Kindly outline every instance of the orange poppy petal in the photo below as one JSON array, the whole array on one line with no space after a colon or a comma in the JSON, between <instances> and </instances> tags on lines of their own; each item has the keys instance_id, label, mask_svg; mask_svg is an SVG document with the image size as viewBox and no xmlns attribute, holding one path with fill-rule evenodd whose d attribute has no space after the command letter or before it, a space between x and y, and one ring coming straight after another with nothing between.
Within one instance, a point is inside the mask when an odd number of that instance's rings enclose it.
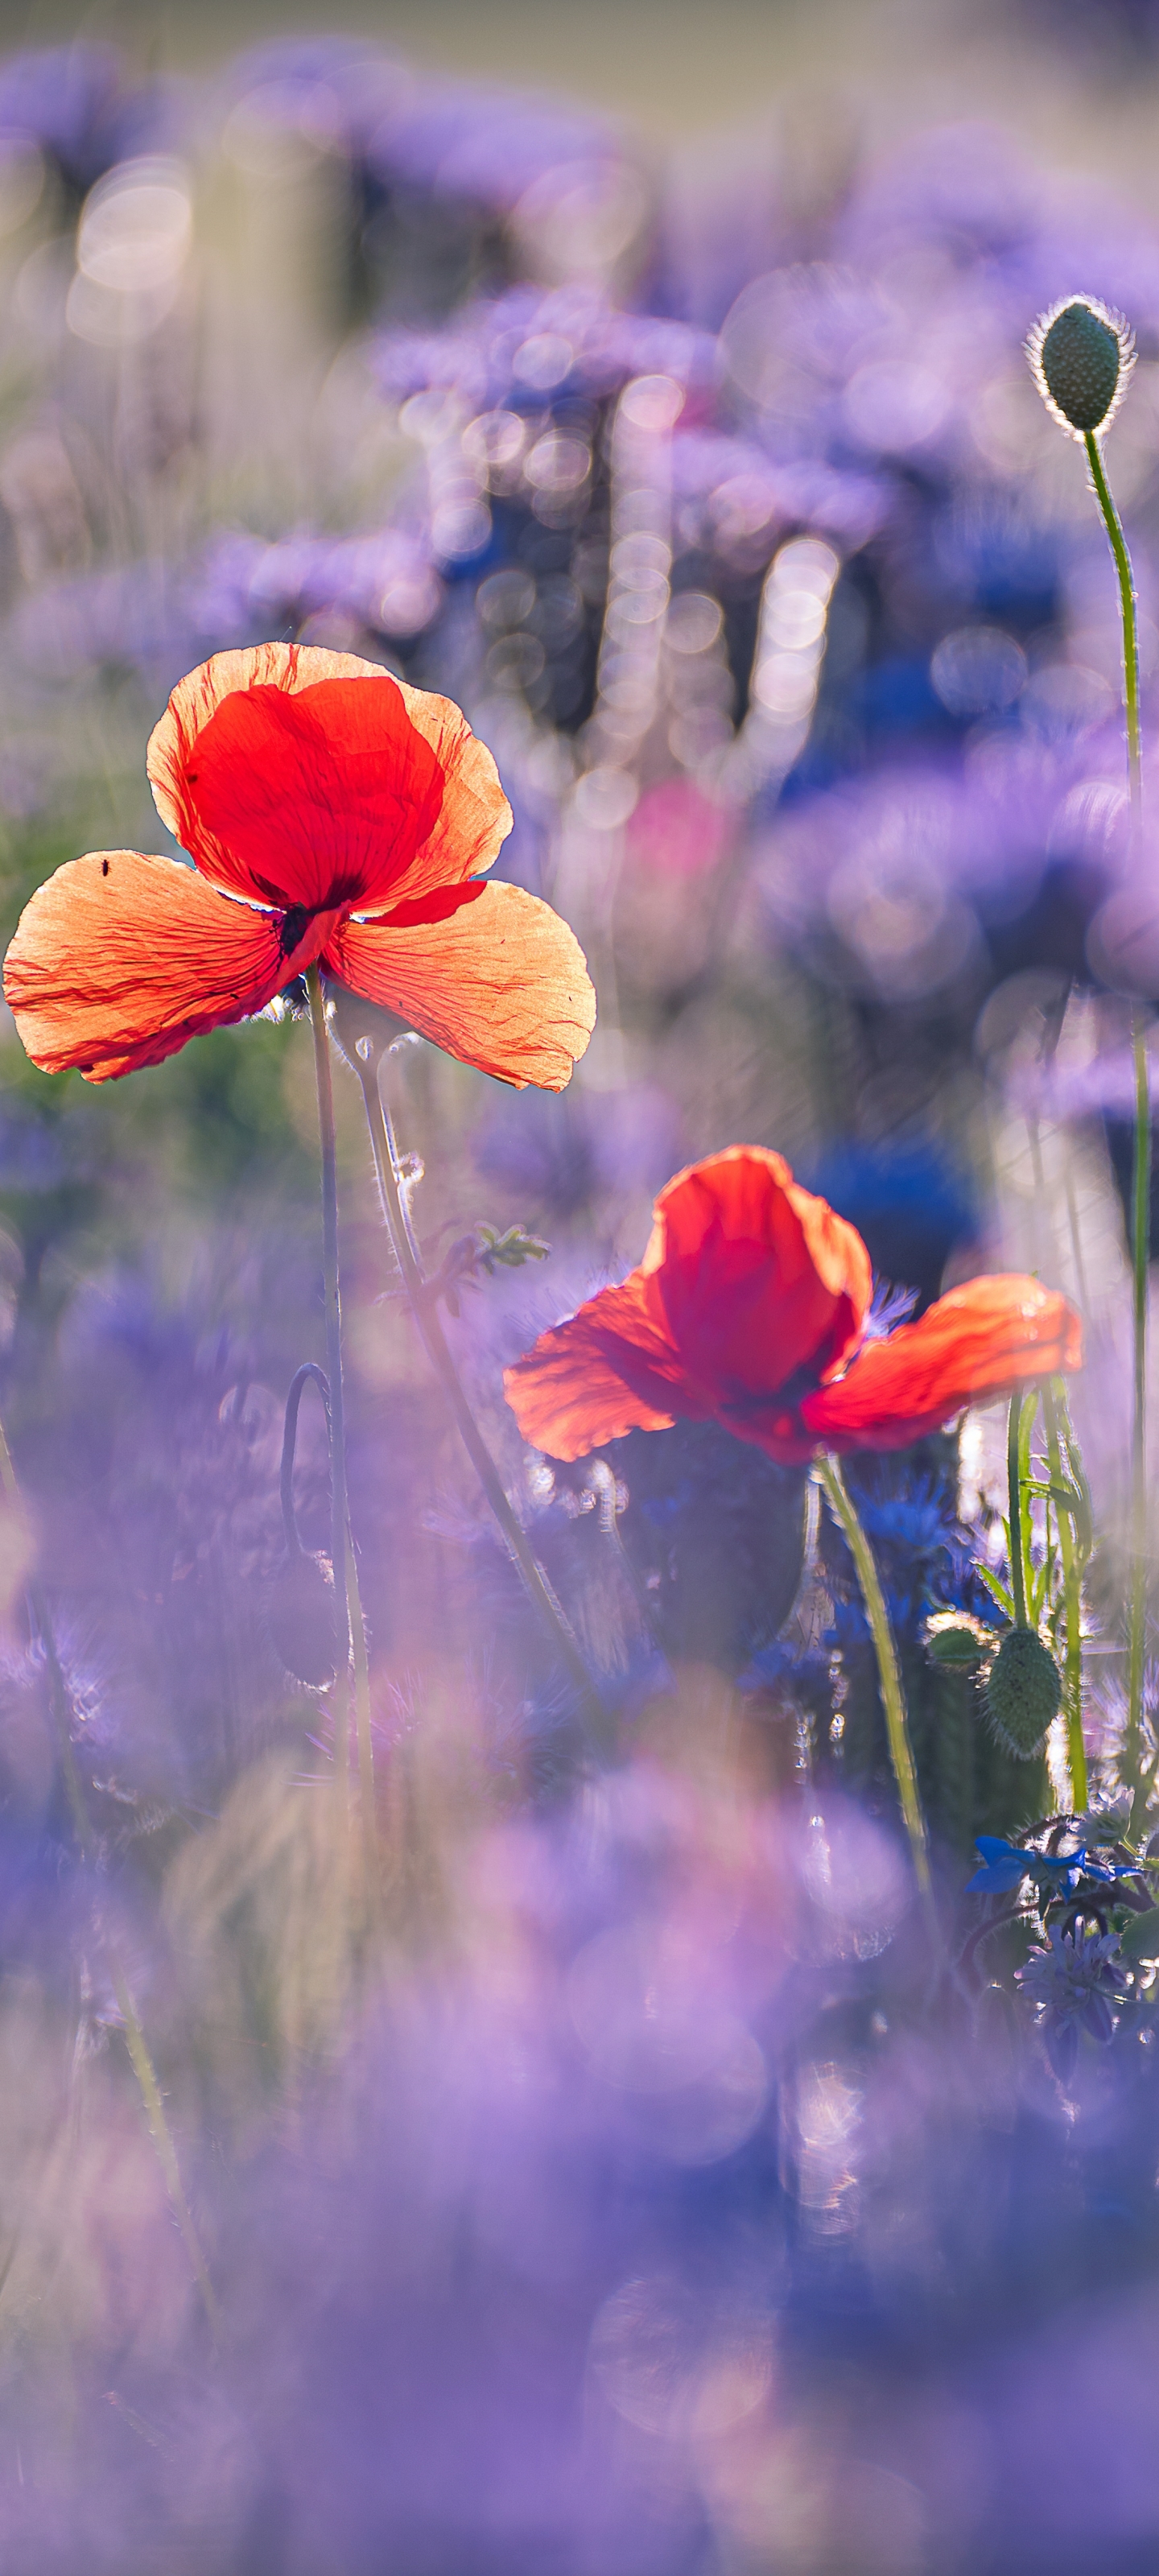
<instances>
[{"instance_id":1,"label":"orange poppy petal","mask_svg":"<svg viewBox=\"0 0 1159 2576\"><path fill-rule=\"evenodd\" d=\"M596 1001L582 952L571 930L544 902L507 883L474 883L402 908L384 920L345 923L330 941L323 961L327 969L356 992L396 1014L451 1055L511 1084L561 1091L587 1045L595 1021Z\"/></svg>"},{"instance_id":2,"label":"orange poppy petal","mask_svg":"<svg viewBox=\"0 0 1159 2576\"><path fill-rule=\"evenodd\" d=\"M917 1321L864 1348L842 1379L803 1398L799 1418L816 1445L844 1449L901 1447L937 1429L972 1402L986 1403L1008 1394L1020 1383L1079 1368L1082 1360L1081 1323L1065 1298L1026 1275L980 1277L948 1292Z\"/></svg>"},{"instance_id":3,"label":"orange poppy petal","mask_svg":"<svg viewBox=\"0 0 1159 2576\"><path fill-rule=\"evenodd\" d=\"M228 695L199 735L185 772L188 806L196 828L195 856L213 880L251 897L308 910L344 904L375 909L389 900L439 815L443 798L444 774L432 749L411 723L395 681L383 674L374 688L348 679L328 680L293 694L269 686Z\"/></svg>"},{"instance_id":4,"label":"orange poppy petal","mask_svg":"<svg viewBox=\"0 0 1159 2576\"><path fill-rule=\"evenodd\" d=\"M490 868L513 826L513 816L491 752L476 738L457 704L437 694L420 691L400 680L399 687L411 722L436 754L445 778L443 806L427 841L419 849L396 890L396 900L412 900L433 888L483 874Z\"/></svg>"},{"instance_id":5,"label":"orange poppy petal","mask_svg":"<svg viewBox=\"0 0 1159 2576\"><path fill-rule=\"evenodd\" d=\"M706 1410L687 1389L680 1361L654 1308L646 1275L639 1269L620 1285L604 1289L563 1322L543 1334L528 1353L504 1373L505 1394L526 1441L556 1459L571 1461L634 1429L657 1430L671 1427L678 1414L704 1418Z\"/></svg>"},{"instance_id":6,"label":"orange poppy petal","mask_svg":"<svg viewBox=\"0 0 1159 2576\"><path fill-rule=\"evenodd\" d=\"M376 852L377 876L367 878L359 900L365 908L411 898L440 883L458 883L489 868L513 823L491 754L476 740L459 709L440 695L418 691L361 657L277 642L215 655L180 681L150 739L146 765L161 818L206 873L248 892L257 890L246 872L246 855L222 836L236 815L204 817L199 808L198 746L206 729L231 697L268 688L292 699L332 682L374 682L381 705L382 756L388 767L401 738L410 771L432 776L431 761L442 778L441 803L422 820L421 835L394 842L387 831ZM342 723L331 745L346 782L354 784L375 728L353 714L349 692L341 693ZM294 903L314 899L284 886L280 872L271 899ZM329 819L324 847L331 849L335 825L351 827L344 794L338 815ZM417 742L396 734L399 700ZM275 767L271 793L281 794L283 820L291 791L279 785ZM354 803L365 820L367 787L356 783ZM271 874L269 843L263 840L262 868ZM376 784L389 789L393 773Z\"/></svg>"},{"instance_id":7,"label":"orange poppy petal","mask_svg":"<svg viewBox=\"0 0 1159 2576\"><path fill-rule=\"evenodd\" d=\"M654 1271L674 1339L701 1381L716 1387L721 1407L772 1396L802 1365L821 1376L842 1366L860 1339L872 1287L870 1258L860 1235L823 1201L798 1186L782 1156L766 1149L738 1146L709 1157L676 1176L657 1199L655 1231L643 1265Z\"/></svg>"},{"instance_id":8,"label":"orange poppy petal","mask_svg":"<svg viewBox=\"0 0 1159 2576\"><path fill-rule=\"evenodd\" d=\"M91 1081L105 1080L163 1060L196 1035L247 1016L265 1006L308 957L309 941L291 959L282 954L279 922L216 891L191 869L172 859L117 851L90 854L62 866L37 890L23 912L5 959L2 984L27 1053L46 1073L78 1068Z\"/></svg>"}]
</instances>

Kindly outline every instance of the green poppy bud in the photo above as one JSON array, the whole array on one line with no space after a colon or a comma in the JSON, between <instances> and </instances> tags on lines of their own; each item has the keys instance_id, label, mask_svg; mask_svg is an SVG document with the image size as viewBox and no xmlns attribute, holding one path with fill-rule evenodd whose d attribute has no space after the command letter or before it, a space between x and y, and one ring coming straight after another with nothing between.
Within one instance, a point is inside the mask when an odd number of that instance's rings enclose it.
<instances>
[{"instance_id":1,"label":"green poppy bud","mask_svg":"<svg viewBox=\"0 0 1159 2576\"><path fill-rule=\"evenodd\" d=\"M1077 440L1109 426L1125 391L1135 360L1134 337L1123 317L1093 298L1077 297L1054 306L1038 320L1027 341L1027 353L1040 393L1058 424Z\"/></svg>"},{"instance_id":2,"label":"green poppy bud","mask_svg":"<svg viewBox=\"0 0 1159 2576\"><path fill-rule=\"evenodd\" d=\"M1006 1750L1020 1760L1030 1760L1040 1752L1048 1730L1061 1705L1062 1683L1057 1664L1037 1634L1028 1628L1015 1627L1005 1635L990 1670L985 1689L986 1710L993 1733Z\"/></svg>"}]
</instances>

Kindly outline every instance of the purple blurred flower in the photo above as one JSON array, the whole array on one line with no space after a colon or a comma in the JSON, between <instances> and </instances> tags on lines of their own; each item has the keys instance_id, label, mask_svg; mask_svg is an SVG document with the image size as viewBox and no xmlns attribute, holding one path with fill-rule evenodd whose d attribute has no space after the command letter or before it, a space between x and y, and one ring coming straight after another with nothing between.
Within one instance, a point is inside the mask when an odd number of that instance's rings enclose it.
<instances>
[{"instance_id":1,"label":"purple blurred flower","mask_svg":"<svg viewBox=\"0 0 1159 2576\"><path fill-rule=\"evenodd\" d=\"M1025 1966L1015 1974L1022 1990L1034 2004L1044 2007L1043 2020L1053 2036L1081 2029L1105 2046L1113 2036L1117 2011L1131 1987L1127 1971L1115 1963L1121 1946L1117 1933L1089 1934L1081 1921L1070 1932L1055 1924L1049 1932L1049 1950L1033 1950Z\"/></svg>"},{"instance_id":2,"label":"purple blurred flower","mask_svg":"<svg viewBox=\"0 0 1159 2576\"><path fill-rule=\"evenodd\" d=\"M52 155L70 184L81 194L115 164L147 153L174 149L184 124L180 94L172 84L131 82L122 56L112 46L80 42L72 46L15 54L0 63L0 131L6 139L18 137Z\"/></svg>"},{"instance_id":3,"label":"purple blurred flower","mask_svg":"<svg viewBox=\"0 0 1159 2576\"><path fill-rule=\"evenodd\" d=\"M759 844L754 878L771 926L825 977L850 991L894 1000L922 998L978 969L980 931L1002 971L1045 960L1083 974L1086 927L1123 868L1121 741L1110 730L1049 743L1018 732L991 736L960 769L915 765L881 771L788 808ZM1113 807L1116 830L1104 829L1107 804Z\"/></svg>"}]
</instances>

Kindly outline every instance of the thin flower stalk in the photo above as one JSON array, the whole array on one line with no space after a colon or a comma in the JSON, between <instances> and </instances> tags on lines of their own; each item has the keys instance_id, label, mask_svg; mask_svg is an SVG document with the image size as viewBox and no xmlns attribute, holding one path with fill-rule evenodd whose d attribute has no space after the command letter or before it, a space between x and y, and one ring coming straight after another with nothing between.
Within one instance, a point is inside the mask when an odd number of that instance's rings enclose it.
<instances>
[{"instance_id":1,"label":"thin flower stalk","mask_svg":"<svg viewBox=\"0 0 1159 2576\"><path fill-rule=\"evenodd\" d=\"M345 1555L347 1591L350 1613L354 1708L361 1794L360 1800L365 1903L371 1923L376 1922L379 1909L380 1874L375 1791L368 1652L353 1539L348 1516L347 1521Z\"/></svg>"},{"instance_id":2,"label":"thin flower stalk","mask_svg":"<svg viewBox=\"0 0 1159 2576\"><path fill-rule=\"evenodd\" d=\"M372 1916L376 1913L379 1877L375 1806L373 1798L373 1754L368 1655L353 1535L347 1510L345 1556L356 1731L360 1772L364 1874L368 1907ZM280 1480L281 1506L288 1553L292 1561L300 1561L303 1553L297 1526L293 1495L293 1472L298 1416L302 1392L309 1381L317 1385L322 1398L330 1440L330 1379L315 1362L305 1362L296 1373L288 1392ZM346 1785L348 1766L348 1726L336 1729L335 1766L340 1788ZM366 1798L365 1783L371 1783L371 1798Z\"/></svg>"},{"instance_id":3,"label":"thin flower stalk","mask_svg":"<svg viewBox=\"0 0 1159 2576\"><path fill-rule=\"evenodd\" d=\"M316 964L309 968L306 979L312 1027L319 1117L323 1226L324 1302L329 1391L328 1418L331 1487L331 1560L333 1576L336 1671L335 1694L335 1758L340 1780L347 1774L351 1641L347 1548L347 1506L338 1237L336 1142L328 1027L320 972ZM373 1775L361 1784L373 1814Z\"/></svg>"},{"instance_id":4,"label":"thin flower stalk","mask_svg":"<svg viewBox=\"0 0 1159 2576\"><path fill-rule=\"evenodd\" d=\"M1147 1346L1150 1234L1150 1185L1151 1143L1148 1068L1145 1038L1140 1012L1134 1012L1132 1030L1135 1082L1135 1128L1132 1201L1133 1349L1131 1579L1129 1635L1128 1718L1126 1746L1127 1778L1136 1786L1132 1826L1141 1825L1145 1797L1141 1780L1144 1669L1146 1644L1148 1520L1147 1505Z\"/></svg>"},{"instance_id":5,"label":"thin flower stalk","mask_svg":"<svg viewBox=\"0 0 1159 2576\"><path fill-rule=\"evenodd\" d=\"M597 1742L607 1736L607 1717L570 1623L515 1514L460 1377L444 1333L407 1206L392 1124L382 1094L376 1057L354 1052L351 1058L362 1090L382 1212L413 1316L430 1361L443 1388L462 1439L501 1534L532 1601L549 1628L562 1661L575 1684L590 1733Z\"/></svg>"},{"instance_id":6,"label":"thin flower stalk","mask_svg":"<svg viewBox=\"0 0 1159 2576\"><path fill-rule=\"evenodd\" d=\"M1029 1497L1034 1488L1031 1449L1038 1404L1038 1389L1032 1386L1016 1389L1009 1403L1007 1453L1009 1504L1008 1532L1015 1627L1027 1629L1037 1628L1031 1607L1034 1594L1035 1569L1032 1551L1033 1529Z\"/></svg>"},{"instance_id":7,"label":"thin flower stalk","mask_svg":"<svg viewBox=\"0 0 1159 2576\"><path fill-rule=\"evenodd\" d=\"M1142 791L1137 602L1132 565L1122 524L1107 481L1098 432L1087 430L1084 441L1094 489L1107 532L1119 585L1122 633L1125 707L1131 806L1136 831L1141 820Z\"/></svg>"},{"instance_id":8,"label":"thin flower stalk","mask_svg":"<svg viewBox=\"0 0 1159 2576\"><path fill-rule=\"evenodd\" d=\"M1018 1389L1010 1400L1007 1443L1009 1553L1015 1626L1022 1629L1028 1626L1025 1572L1025 1549L1023 1529L1023 1491L1024 1479L1022 1449L1023 1391Z\"/></svg>"},{"instance_id":9,"label":"thin flower stalk","mask_svg":"<svg viewBox=\"0 0 1159 2576\"><path fill-rule=\"evenodd\" d=\"M1132 842L1137 848L1142 816L1142 780L1137 603L1131 558L1104 467L1101 443L1123 400L1136 360L1134 337L1123 315L1088 295L1061 300L1039 318L1028 339L1027 352L1034 380L1054 420L1085 449L1092 485L1110 545L1119 588ZM1125 1774L1134 1791L1132 1824L1140 1829L1146 1802L1142 1774L1142 1702L1146 1631L1147 1544L1146 1427L1146 1365L1150 1212L1151 1122L1145 1028L1139 1007L1131 1014L1135 1083L1135 1128L1131 1223L1134 1339L1130 1555L1128 1717L1124 1756Z\"/></svg>"},{"instance_id":10,"label":"thin flower stalk","mask_svg":"<svg viewBox=\"0 0 1159 2576\"><path fill-rule=\"evenodd\" d=\"M872 1551L849 1491L837 1456L823 1451L816 1461L816 1471L828 1503L853 1557L874 1647L891 1760L918 1884L926 1905L934 1910L926 1829L919 1794L900 1671L887 1608Z\"/></svg>"},{"instance_id":11,"label":"thin flower stalk","mask_svg":"<svg viewBox=\"0 0 1159 2576\"><path fill-rule=\"evenodd\" d=\"M1126 1776L1134 1787L1136 1809L1141 1802L1142 1706L1146 1635L1147 1556L1146 1391L1150 1218L1151 1120L1145 1023L1140 1007L1132 1012L1132 1048L1135 1090L1135 1126L1132 1182L1133 1372L1128 1690L1128 1712L1125 1756ZM1142 781L1137 600L1131 559L1119 515L1108 484L1098 434L1089 430L1084 438L1092 482L1112 552L1119 587L1132 836L1137 840L1142 820ZM1141 1813L1132 1817L1135 1825L1142 1824Z\"/></svg>"},{"instance_id":12,"label":"thin flower stalk","mask_svg":"<svg viewBox=\"0 0 1159 2576\"><path fill-rule=\"evenodd\" d=\"M1062 1564L1065 1635L1064 1670L1064 1701L1072 1810L1078 1814L1086 1810L1089 1788L1082 1720L1082 1624L1081 1571L1077 1541L1071 1513L1062 1497L1068 1481L1064 1469L1058 1405L1054 1386L1048 1383L1042 1391L1050 1479L1058 1494L1057 1523Z\"/></svg>"}]
</instances>

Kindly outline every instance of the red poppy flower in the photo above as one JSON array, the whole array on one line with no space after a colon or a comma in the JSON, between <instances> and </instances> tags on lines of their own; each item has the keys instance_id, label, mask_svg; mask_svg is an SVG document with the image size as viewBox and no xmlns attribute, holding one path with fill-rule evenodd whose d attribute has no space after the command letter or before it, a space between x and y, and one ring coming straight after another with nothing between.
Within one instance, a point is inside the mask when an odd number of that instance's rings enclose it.
<instances>
[{"instance_id":1,"label":"red poppy flower","mask_svg":"<svg viewBox=\"0 0 1159 2576\"><path fill-rule=\"evenodd\" d=\"M688 1168L667 1185L656 1203L653 1232L642 1264L620 1285L605 1289L541 1338L504 1377L507 1395L526 1440L549 1455L569 1461L636 1428L669 1428L677 1418L714 1419L784 1463L803 1462L818 1449L898 1448L939 1427L972 1401L990 1401L1023 1382L1081 1365L1081 1328L1066 1300L1027 1276L983 1276L947 1293L922 1318L877 1340L863 1338L872 1290L869 1254L856 1230L796 1183L782 1156L759 1148L733 1147Z\"/></svg>"},{"instance_id":2,"label":"red poppy flower","mask_svg":"<svg viewBox=\"0 0 1159 2576\"><path fill-rule=\"evenodd\" d=\"M163 1060L197 1034L256 1013L316 959L328 975L393 1012L451 1054L510 1083L562 1089L594 1026L595 998L575 936L547 905L515 886L482 882L513 821L492 757L448 699L418 691L352 655L276 643L217 655L178 684L148 746L147 768L159 812L195 864L125 851L97 852L64 865L31 897L6 955L3 987L30 1058L50 1073L72 1068L99 1082Z\"/></svg>"}]
</instances>

